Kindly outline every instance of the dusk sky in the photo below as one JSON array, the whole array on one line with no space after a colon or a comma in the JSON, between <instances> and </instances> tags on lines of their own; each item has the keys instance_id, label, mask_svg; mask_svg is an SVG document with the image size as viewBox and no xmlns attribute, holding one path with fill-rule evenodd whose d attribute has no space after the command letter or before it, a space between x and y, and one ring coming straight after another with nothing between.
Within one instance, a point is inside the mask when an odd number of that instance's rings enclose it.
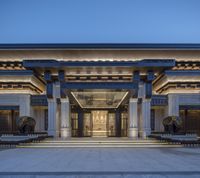
<instances>
[{"instance_id":1,"label":"dusk sky","mask_svg":"<svg viewBox=\"0 0 200 178\"><path fill-rule=\"evenodd\" d=\"M200 0L0 0L0 43L200 43Z\"/></svg>"}]
</instances>

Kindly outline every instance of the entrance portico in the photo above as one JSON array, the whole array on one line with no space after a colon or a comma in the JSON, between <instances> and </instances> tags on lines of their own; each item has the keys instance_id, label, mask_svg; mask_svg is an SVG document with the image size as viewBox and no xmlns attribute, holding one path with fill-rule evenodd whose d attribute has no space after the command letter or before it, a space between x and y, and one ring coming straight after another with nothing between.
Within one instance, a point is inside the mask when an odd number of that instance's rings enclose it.
<instances>
[{"instance_id":1,"label":"entrance portico","mask_svg":"<svg viewBox=\"0 0 200 178\"><path fill-rule=\"evenodd\" d=\"M150 125L150 116L152 89L152 82L155 76L163 69L174 66L174 60L143 60L135 62L134 61L104 62L100 62L96 61L90 62L70 61L66 62L53 60L24 60L23 65L27 68L33 68L39 72L46 82L46 93L48 100L48 133L50 136L66 138L73 136L128 136L133 138L144 137L148 136L151 132Z\"/></svg>"}]
</instances>

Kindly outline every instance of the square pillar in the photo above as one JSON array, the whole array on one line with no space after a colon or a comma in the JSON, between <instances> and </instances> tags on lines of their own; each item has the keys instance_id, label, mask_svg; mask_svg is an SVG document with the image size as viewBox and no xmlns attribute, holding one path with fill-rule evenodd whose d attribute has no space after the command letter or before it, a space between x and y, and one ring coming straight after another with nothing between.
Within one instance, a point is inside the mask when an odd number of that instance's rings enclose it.
<instances>
[{"instance_id":1,"label":"square pillar","mask_svg":"<svg viewBox=\"0 0 200 178\"><path fill-rule=\"evenodd\" d=\"M141 111L139 112L141 112L140 123L140 129L139 133L140 137L145 138L149 135L151 134L151 126L150 124L151 120L150 122L151 112L151 99L142 99L141 107Z\"/></svg>"},{"instance_id":2,"label":"square pillar","mask_svg":"<svg viewBox=\"0 0 200 178\"><path fill-rule=\"evenodd\" d=\"M175 94L168 94L168 116L179 116L179 99L177 95Z\"/></svg>"},{"instance_id":3,"label":"square pillar","mask_svg":"<svg viewBox=\"0 0 200 178\"><path fill-rule=\"evenodd\" d=\"M68 98L64 98L64 100L62 97L61 102L61 137L63 138L67 138L71 137L71 131L70 116L70 105L69 100Z\"/></svg>"},{"instance_id":4,"label":"square pillar","mask_svg":"<svg viewBox=\"0 0 200 178\"><path fill-rule=\"evenodd\" d=\"M19 114L20 118L22 116L31 116L31 110L30 99L30 95L22 95L24 96L20 96L19 102L20 102L19 106L20 104L19 110Z\"/></svg>"},{"instance_id":5,"label":"square pillar","mask_svg":"<svg viewBox=\"0 0 200 178\"><path fill-rule=\"evenodd\" d=\"M58 117L57 119L58 115L57 104L56 99L48 99L48 135L51 136L57 137L59 136L59 132L57 130L57 121Z\"/></svg>"},{"instance_id":6,"label":"square pillar","mask_svg":"<svg viewBox=\"0 0 200 178\"><path fill-rule=\"evenodd\" d=\"M128 113L129 123L128 136L131 138L138 138L138 99L136 98L131 98L129 101L129 106Z\"/></svg>"}]
</instances>

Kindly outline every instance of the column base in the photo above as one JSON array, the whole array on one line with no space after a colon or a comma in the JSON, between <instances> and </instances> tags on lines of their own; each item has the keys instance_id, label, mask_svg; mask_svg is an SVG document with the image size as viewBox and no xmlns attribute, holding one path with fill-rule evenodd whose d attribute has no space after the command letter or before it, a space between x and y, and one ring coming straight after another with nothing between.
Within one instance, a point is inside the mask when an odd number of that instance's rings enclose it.
<instances>
[{"instance_id":1,"label":"column base","mask_svg":"<svg viewBox=\"0 0 200 178\"><path fill-rule=\"evenodd\" d=\"M48 130L48 136L50 136L57 137L58 135L57 131L55 130Z\"/></svg>"},{"instance_id":2,"label":"column base","mask_svg":"<svg viewBox=\"0 0 200 178\"><path fill-rule=\"evenodd\" d=\"M131 138L138 138L138 128L129 128L128 131L128 137Z\"/></svg>"},{"instance_id":3,"label":"column base","mask_svg":"<svg viewBox=\"0 0 200 178\"><path fill-rule=\"evenodd\" d=\"M71 137L71 128L61 128L61 138L67 138Z\"/></svg>"},{"instance_id":4,"label":"column base","mask_svg":"<svg viewBox=\"0 0 200 178\"><path fill-rule=\"evenodd\" d=\"M151 129L147 129L145 130L139 131L139 137L144 138L142 139L146 139L151 133Z\"/></svg>"}]
</instances>

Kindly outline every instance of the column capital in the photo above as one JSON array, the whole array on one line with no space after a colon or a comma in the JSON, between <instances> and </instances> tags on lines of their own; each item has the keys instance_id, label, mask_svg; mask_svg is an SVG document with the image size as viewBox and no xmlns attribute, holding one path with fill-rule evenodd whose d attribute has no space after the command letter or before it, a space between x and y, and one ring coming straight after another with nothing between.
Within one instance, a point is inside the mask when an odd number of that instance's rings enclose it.
<instances>
[{"instance_id":1,"label":"column capital","mask_svg":"<svg viewBox=\"0 0 200 178\"><path fill-rule=\"evenodd\" d=\"M143 97L142 102L151 102L151 98L144 98Z\"/></svg>"},{"instance_id":2,"label":"column capital","mask_svg":"<svg viewBox=\"0 0 200 178\"><path fill-rule=\"evenodd\" d=\"M129 101L132 102L138 102L138 98L130 98Z\"/></svg>"},{"instance_id":3,"label":"column capital","mask_svg":"<svg viewBox=\"0 0 200 178\"><path fill-rule=\"evenodd\" d=\"M52 103L52 102L56 102L56 98L47 98L47 102Z\"/></svg>"},{"instance_id":4,"label":"column capital","mask_svg":"<svg viewBox=\"0 0 200 178\"><path fill-rule=\"evenodd\" d=\"M69 98L67 97L65 98L60 98L61 103L68 102L69 102Z\"/></svg>"}]
</instances>

